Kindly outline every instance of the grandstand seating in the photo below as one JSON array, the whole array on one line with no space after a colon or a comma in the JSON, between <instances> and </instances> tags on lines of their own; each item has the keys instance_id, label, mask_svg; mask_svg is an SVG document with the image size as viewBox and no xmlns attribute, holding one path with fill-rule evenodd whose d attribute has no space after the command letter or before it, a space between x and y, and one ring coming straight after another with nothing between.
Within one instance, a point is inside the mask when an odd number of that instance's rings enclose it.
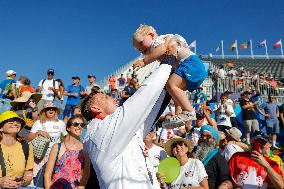
<instances>
[{"instance_id":1,"label":"grandstand seating","mask_svg":"<svg viewBox=\"0 0 284 189\"><path fill-rule=\"evenodd\" d=\"M247 70L251 72L255 71L259 73L267 73L271 74L277 79L283 78L284 76L284 59L252 59L246 58L234 59L230 58L220 59L215 58L211 59L203 59L211 62L215 67L219 67L226 64L230 62L236 65L236 68L244 67Z\"/></svg>"}]
</instances>

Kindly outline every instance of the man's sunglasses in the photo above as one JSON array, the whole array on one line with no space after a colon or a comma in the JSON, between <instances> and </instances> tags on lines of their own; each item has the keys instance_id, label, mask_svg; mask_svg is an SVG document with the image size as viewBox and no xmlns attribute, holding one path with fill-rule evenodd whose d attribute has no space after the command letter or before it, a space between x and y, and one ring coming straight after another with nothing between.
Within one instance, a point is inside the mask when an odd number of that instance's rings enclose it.
<instances>
[{"instance_id":1,"label":"man's sunglasses","mask_svg":"<svg viewBox=\"0 0 284 189\"><path fill-rule=\"evenodd\" d=\"M81 128L84 128L85 126L85 124L83 123L74 122L70 124L72 125L70 126L78 127L80 125Z\"/></svg>"}]
</instances>

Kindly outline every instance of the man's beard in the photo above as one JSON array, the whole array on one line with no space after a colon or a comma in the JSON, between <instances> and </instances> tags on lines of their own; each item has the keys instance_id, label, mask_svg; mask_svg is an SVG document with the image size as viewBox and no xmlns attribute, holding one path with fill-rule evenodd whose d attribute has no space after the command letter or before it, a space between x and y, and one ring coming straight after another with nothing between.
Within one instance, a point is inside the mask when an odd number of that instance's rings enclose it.
<instances>
[{"instance_id":1,"label":"man's beard","mask_svg":"<svg viewBox=\"0 0 284 189\"><path fill-rule=\"evenodd\" d=\"M215 141L209 144L207 143L208 142L203 141L199 142L196 150L193 155L193 156L201 161L214 149L215 149L216 146L216 142Z\"/></svg>"}]
</instances>

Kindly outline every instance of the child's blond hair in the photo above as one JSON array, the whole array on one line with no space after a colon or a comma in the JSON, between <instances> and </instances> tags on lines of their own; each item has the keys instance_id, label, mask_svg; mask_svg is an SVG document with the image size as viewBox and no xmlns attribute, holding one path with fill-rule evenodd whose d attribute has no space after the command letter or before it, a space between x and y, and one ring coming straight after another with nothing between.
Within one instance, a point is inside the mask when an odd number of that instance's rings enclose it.
<instances>
[{"instance_id":1,"label":"child's blond hair","mask_svg":"<svg viewBox=\"0 0 284 189\"><path fill-rule=\"evenodd\" d=\"M134 32L133 37L136 37L138 35L146 35L150 33L156 34L157 36L156 30L152 26L144 24L140 24L140 25L136 31Z\"/></svg>"}]
</instances>

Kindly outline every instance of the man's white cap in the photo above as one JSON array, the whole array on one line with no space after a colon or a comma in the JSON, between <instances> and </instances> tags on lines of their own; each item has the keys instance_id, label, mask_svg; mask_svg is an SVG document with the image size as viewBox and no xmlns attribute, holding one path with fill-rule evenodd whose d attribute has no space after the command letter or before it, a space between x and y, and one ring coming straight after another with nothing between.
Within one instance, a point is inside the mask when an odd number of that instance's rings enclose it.
<instances>
[{"instance_id":1,"label":"man's white cap","mask_svg":"<svg viewBox=\"0 0 284 189\"><path fill-rule=\"evenodd\" d=\"M9 70L6 72L7 76L9 76L17 73L13 70Z\"/></svg>"}]
</instances>

